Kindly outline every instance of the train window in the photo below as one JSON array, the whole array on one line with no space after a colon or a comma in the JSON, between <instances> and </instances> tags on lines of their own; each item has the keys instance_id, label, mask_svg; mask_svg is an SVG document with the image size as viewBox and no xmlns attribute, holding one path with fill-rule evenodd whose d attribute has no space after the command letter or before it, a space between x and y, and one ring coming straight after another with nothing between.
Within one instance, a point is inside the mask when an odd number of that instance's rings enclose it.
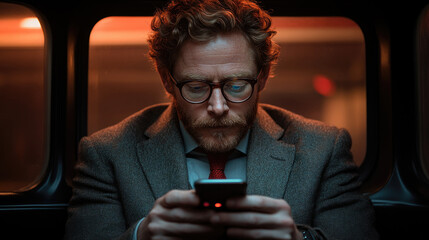
<instances>
[{"instance_id":1,"label":"train window","mask_svg":"<svg viewBox=\"0 0 429 240\"><path fill-rule=\"evenodd\" d=\"M150 105L167 101L166 97L162 84L147 55L148 50L147 37L150 27L151 17L111 17L100 20L94 27L91 33L90 39L88 73L88 133L92 133L95 131L118 122L127 116L145 107Z\"/></svg>"},{"instance_id":2,"label":"train window","mask_svg":"<svg viewBox=\"0 0 429 240\"><path fill-rule=\"evenodd\" d=\"M20 5L7 3L0 3L0 127L0 192L18 192L27 190L38 183L46 168L46 119L47 107L46 103L45 62L44 32L36 15L33 11Z\"/></svg>"},{"instance_id":3,"label":"train window","mask_svg":"<svg viewBox=\"0 0 429 240\"><path fill-rule=\"evenodd\" d=\"M419 91L420 100L419 98L420 107L419 112L420 110L420 144L421 162L423 166L423 170L425 175L428 180L429 178L429 128L428 124L429 120L429 55L429 6L426 7L421 16L420 21L418 32L418 47L417 51L419 59L418 60L419 70L418 74L419 78Z\"/></svg>"},{"instance_id":4,"label":"train window","mask_svg":"<svg viewBox=\"0 0 429 240\"><path fill-rule=\"evenodd\" d=\"M366 78L364 37L358 25L350 19L341 17L273 17L273 24L278 33L274 38L281 47L281 55L275 71L275 77L270 80L261 95L261 101L285 108L310 118L317 119L349 130L353 139L353 152L358 166L363 162L366 152ZM108 17L98 22L93 29L90 37L88 111L88 134L114 123L146 106L156 103L168 101L160 80L147 55L146 36L150 29L151 17Z\"/></svg>"}]
</instances>

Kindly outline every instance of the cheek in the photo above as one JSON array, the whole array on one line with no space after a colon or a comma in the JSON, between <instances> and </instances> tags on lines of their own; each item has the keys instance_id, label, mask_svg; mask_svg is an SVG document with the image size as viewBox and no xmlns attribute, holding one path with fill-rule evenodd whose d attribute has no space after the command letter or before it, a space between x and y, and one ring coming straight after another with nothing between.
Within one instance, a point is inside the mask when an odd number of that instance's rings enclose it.
<instances>
[{"instance_id":1,"label":"cheek","mask_svg":"<svg viewBox=\"0 0 429 240\"><path fill-rule=\"evenodd\" d=\"M192 123L196 119L204 115L205 107L204 109L203 104L191 104L189 103L181 97L180 93L177 93L180 95L174 97L174 103L176 108L178 112L179 118L183 122L188 124Z\"/></svg>"},{"instance_id":2,"label":"cheek","mask_svg":"<svg viewBox=\"0 0 429 240\"><path fill-rule=\"evenodd\" d=\"M256 88L255 91L250 99L243 103L229 103L230 109L230 113L231 111L233 112L240 116L246 116L250 113L254 111L254 109L257 105L258 99L258 93Z\"/></svg>"}]
</instances>

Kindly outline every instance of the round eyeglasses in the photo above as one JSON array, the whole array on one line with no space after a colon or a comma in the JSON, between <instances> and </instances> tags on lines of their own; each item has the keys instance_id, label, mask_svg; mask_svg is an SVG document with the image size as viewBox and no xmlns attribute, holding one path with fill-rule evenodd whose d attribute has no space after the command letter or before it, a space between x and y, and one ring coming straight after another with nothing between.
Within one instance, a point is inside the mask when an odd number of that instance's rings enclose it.
<instances>
[{"instance_id":1,"label":"round eyeglasses","mask_svg":"<svg viewBox=\"0 0 429 240\"><path fill-rule=\"evenodd\" d=\"M253 95L254 86L257 82L258 75L256 79L236 77L238 78L229 78L217 83L205 80L188 80L177 82L170 72L169 74L172 80L176 86L180 91L181 95L186 101L190 103L197 104L202 103L208 100L211 96L213 88L220 88L223 95L226 100L235 103L241 103L247 101Z\"/></svg>"}]
</instances>

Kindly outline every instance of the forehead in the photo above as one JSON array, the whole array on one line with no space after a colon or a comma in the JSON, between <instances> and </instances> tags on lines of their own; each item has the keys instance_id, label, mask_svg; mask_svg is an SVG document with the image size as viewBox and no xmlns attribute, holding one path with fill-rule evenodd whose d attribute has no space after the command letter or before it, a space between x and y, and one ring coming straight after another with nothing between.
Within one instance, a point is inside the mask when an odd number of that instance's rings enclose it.
<instances>
[{"instance_id":1,"label":"forehead","mask_svg":"<svg viewBox=\"0 0 429 240\"><path fill-rule=\"evenodd\" d=\"M176 75L181 76L200 74L207 75L218 75L220 76L237 73L239 71L249 74L253 74L256 73L256 65L253 51L248 42L242 34L238 32L232 32L234 33L219 34L213 39L207 42L186 41L181 48L177 57L175 66L173 70Z\"/></svg>"}]
</instances>

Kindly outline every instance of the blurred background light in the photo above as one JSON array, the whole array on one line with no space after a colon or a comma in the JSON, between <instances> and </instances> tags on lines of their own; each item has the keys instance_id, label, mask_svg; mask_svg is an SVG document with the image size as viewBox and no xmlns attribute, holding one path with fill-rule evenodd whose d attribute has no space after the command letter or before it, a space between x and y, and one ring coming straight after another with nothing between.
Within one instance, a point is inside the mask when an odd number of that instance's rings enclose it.
<instances>
[{"instance_id":1,"label":"blurred background light","mask_svg":"<svg viewBox=\"0 0 429 240\"><path fill-rule=\"evenodd\" d=\"M318 93L323 96L327 97L332 96L335 92L336 89L335 84L332 80L327 77L323 75L315 75L313 79L313 86L317 93Z\"/></svg>"},{"instance_id":2,"label":"blurred background light","mask_svg":"<svg viewBox=\"0 0 429 240\"><path fill-rule=\"evenodd\" d=\"M41 29L41 26L39 20L35 17L28 17L30 18L25 18L21 20L20 25L21 28L26 29Z\"/></svg>"}]
</instances>

